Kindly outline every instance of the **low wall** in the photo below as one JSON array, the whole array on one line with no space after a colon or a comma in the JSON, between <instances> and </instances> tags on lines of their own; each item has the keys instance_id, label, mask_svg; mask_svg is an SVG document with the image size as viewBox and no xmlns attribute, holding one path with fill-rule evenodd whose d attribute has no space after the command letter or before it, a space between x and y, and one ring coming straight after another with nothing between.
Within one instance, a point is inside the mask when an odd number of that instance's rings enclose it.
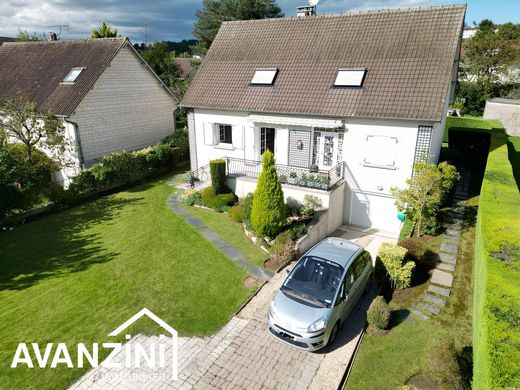
<instances>
[{"instance_id":1,"label":"low wall","mask_svg":"<svg viewBox=\"0 0 520 390\"><path fill-rule=\"evenodd\" d=\"M485 107L484 113L483 115L484 119L496 119L501 121L508 135L516 136L520 136L520 100L505 100L503 101L487 101Z\"/></svg>"}]
</instances>

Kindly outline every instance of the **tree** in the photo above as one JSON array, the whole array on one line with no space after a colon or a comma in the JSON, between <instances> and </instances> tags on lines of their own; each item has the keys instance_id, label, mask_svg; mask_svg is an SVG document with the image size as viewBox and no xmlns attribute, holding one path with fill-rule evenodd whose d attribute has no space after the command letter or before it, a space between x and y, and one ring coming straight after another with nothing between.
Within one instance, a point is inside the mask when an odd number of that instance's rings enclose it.
<instances>
[{"instance_id":1,"label":"tree","mask_svg":"<svg viewBox=\"0 0 520 390\"><path fill-rule=\"evenodd\" d=\"M203 54L209 48L215 37L223 21L244 20L283 17L284 15L280 7L277 5L275 0L203 0L203 9L196 12L197 20L193 34L198 40L196 50L199 54Z\"/></svg>"},{"instance_id":2,"label":"tree","mask_svg":"<svg viewBox=\"0 0 520 390\"><path fill-rule=\"evenodd\" d=\"M39 109L36 104L25 97L17 97L15 98L8 98L0 100L0 133L4 139L20 143L23 145L25 154L27 161L32 162L34 152L37 148L47 150L54 160L61 165L67 165L67 152L72 151L73 147L65 138L65 130L61 121L50 112Z\"/></svg>"},{"instance_id":3,"label":"tree","mask_svg":"<svg viewBox=\"0 0 520 390\"><path fill-rule=\"evenodd\" d=\"M143 58L154 71L170 89L174 89L176 81L180 76L180 70L173 60L175 54L170 50L169 45L165 42L156 42L145 49L142 54Z\"/></svg>"},{"instance_id":4,"label":"tree","mask_svg":"<svg viewBox=\"0 0 520 390\"><path fill-rule=\"evenodd\" d=\"M414 166L414 173L412 178L406 181L407 186L404 190L393 186L390 191L396 199L396 205L399 211L404 212L413 220L416 222L416 233L418 237L422 235L424 229L424 225L429 226L434 229L436 228L436 216L445 196L449 193L454 183L459 177L459 175L454 167L445 162L440 163L439 165L424 163L420 162Z\"/></svg>"},{"instance_id":5,"label":"tree","mask_svg":"<svg viewBox=\"0 0 520 390\"><path fill-rule=\"evenodd\" d=\"M26 30L24 31L19 31L17 35L17 41L22 42L36 41L45 40L46 38L45 34L39 34L35 32L30 33Z\"/></svg>"},{"instance_id":6,"label":"tree","mask_svg":"<svg viewBox=\"0 0 520 390\"><path fill-rule=\"evenodd\" d=\"M103 23L98 27L93 29L90 36L91 39L104 38L108 38L117 37L118 35L118 29L110 26L105 22L101 22Z\"/></svg>"},{"instance_id":7,"label":"tree","mask_svg":"<svg viewBox=\"0 0 520 390\"><path fill-rule=\"evenodd\" d=\"M284 195L282 189L276 170L274 155L270 151L266 151L263 156L262 171L259 177L253 199L253 205L251 213L251 224L256 233L260 235L273 237L277 235L285 225L286 219L286 207L284 201Z\"/></svg>"}]
</instances>

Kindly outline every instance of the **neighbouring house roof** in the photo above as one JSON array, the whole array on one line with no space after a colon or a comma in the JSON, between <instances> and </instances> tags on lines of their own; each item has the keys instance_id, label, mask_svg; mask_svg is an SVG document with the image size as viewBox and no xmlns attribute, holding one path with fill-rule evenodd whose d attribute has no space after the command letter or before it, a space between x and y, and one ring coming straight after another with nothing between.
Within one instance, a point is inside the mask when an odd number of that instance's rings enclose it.
<instances>
[{"instance_id":1,"label":"neighbouring house roof","mask_svg":"<svg viewBox=\"0 0 520 390\"><path fill-rule=\"evenodd\" d=\"M183 107L317 115L339 117L366 117L441 120L454 65L458 58L466 5L363 12L335 15L224 22L181 103ZM367 68L366 76L362 88L339 88L333 86L339 68ZM278 73L272 86L249 85L256 68L277 68Z\"/></svg>"},{"instance_id":2,"label":"neighbouring house roof","mask_svg":"<svg viewBox=\"0 0 520 390\"><path fill-rule=\"evenodd\" d=\"M122 47L126 45L133 51L135 51L126 38L105 38L101 39L4 43L0 48L0 96L6 97L21 96L27 96L32 100L42 109L50 111L56 115L69 116L75 109ZM73 68L84 68L73 83L63 83L65 78Z\"/></svg>"},{"instance_id":3,"label":"neighbouring house roof","mask_svg":"<svg viewBox=\"0 0 520 390\"><path fill-rule=\"evenodd\" d=\"M0 36L0 45L1 45L6 42L14 42L18 39L10 37L6 37Z\"/></svg>"},{"instance_id":4,"label":"neighbouring house roof","mask_svg":"<svg viewBox=\"0 0 520 390\"><path fill-rule=\"evenodd\" d=\"M186 79L192 71L193 69L191 61L189 58L173 58L174 62L179 68L180 72L180 76L182 79Z\"/></svg>"}]
</instances>

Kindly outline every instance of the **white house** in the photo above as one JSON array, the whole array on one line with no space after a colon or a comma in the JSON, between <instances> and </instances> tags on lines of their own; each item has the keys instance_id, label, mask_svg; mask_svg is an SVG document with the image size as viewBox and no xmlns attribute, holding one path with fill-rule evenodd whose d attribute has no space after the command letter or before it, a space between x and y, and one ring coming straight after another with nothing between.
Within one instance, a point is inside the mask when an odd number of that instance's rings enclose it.
<instances>
[{"instance_id":1,"label":"white house","mask_svg":"<svg viewBox=\"0 0 520 390\"><path fill-rule=\"evenodd\" d=\"M175 131L174 111L179 102L135 50L126 37L83 40L26 42L7 42L0 46L0 97L9 97L21 95L31 98L41 109L49 111L62 119L68 139L77 144L74 154L75 167L62 170L56 178L67 184L70 177L74 176L81 167L89 166L109 153L125 150L130 151L153 145Z\"/></svg>"},{"instance_id":2,"label":"white house","mask_svg":"<svg viewBox=\"0 0 520 390\"><path fill-rule=\"evenodd\" d=\"M212 158L227 157L228 184L241 196L254 190L263 152L268 149L274 152L287 201L301 200L306 193L317 194L331 211L330 231L344 223L396 232L400 227L394 200L390 193L391 186L403 186L413 173L414 163L421 161L438 162L447 109L456 79L465 10L464 5L376 11L344 14L229 22L223 24L181 104L188 111L191 166L194 177L207 181L207 165Z\"/></svg>"}]
</instances>

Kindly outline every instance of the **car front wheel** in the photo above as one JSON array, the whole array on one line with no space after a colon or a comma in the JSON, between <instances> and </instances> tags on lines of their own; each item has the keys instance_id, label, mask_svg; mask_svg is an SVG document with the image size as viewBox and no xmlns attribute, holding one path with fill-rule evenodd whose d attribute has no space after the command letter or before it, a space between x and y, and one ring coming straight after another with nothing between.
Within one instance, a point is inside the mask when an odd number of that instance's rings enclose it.
<instances>
[{"instance_id":1,"label":"car front wheel","mask_svg":"<svg viewBox=\"0 0 520 390\"><path fill-rule=\"evenodd\" d=\"M333 344L336 338L339 328L339 320L334 326L331 331L329 338L328 343L329 346Z\"/></svg>"}]
</instances>

